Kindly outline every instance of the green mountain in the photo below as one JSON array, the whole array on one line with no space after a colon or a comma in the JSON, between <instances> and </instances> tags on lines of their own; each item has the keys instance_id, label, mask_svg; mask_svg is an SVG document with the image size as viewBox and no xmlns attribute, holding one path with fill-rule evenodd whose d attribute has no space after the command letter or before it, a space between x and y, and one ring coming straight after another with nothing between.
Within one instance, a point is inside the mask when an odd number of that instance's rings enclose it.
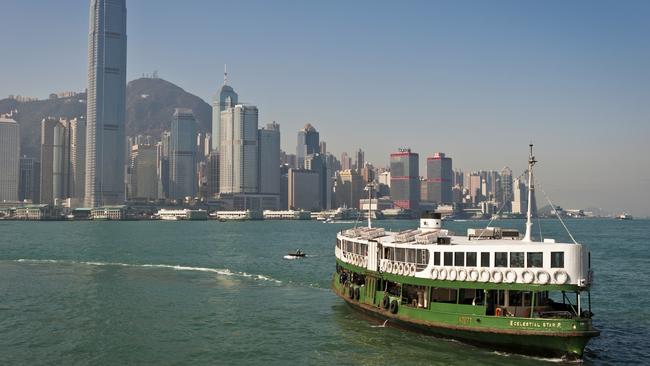
<instances>
[{"instance_id":1,"label":"green mountain","mask_svg":"<svg viewBox=\"0 0 650 366\"><path fill-rule=\"evenodd\" d=\"M171 119L175 108L189 108L193 110L197 121L197 131L202 132L211 131L211 107L202 99L163 79L141 78L132 81L127 84L126 97L126 132L127 136L142 134L158 137L164 129L170 129ZM86 94L82 93L73 97L24 102L19 102L13 99L0 99L0 114L14 112L13 118L20 124L21 142L21 154L33 157L40 158L40 125L43 118L49 117L60 118L72 118L86 115Z\"/></svg>"}]
</instances>

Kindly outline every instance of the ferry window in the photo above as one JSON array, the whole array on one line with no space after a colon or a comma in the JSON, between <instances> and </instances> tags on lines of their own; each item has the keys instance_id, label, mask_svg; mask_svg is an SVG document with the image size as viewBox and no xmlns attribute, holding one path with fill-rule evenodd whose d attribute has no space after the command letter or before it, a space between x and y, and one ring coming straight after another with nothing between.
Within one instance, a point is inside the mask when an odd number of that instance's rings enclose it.
<instances>
[{"instance_id":1,"label":"ferry window","mask_svg":"<svg viewBox=\"0 0 650 366\"><path fill-rule=\"evenodd\" d=\"M441 288L431 288L431 302L456 303L457 301L457 289Z\"/></svg>"},{"instance_id":2,"label":"ferry window","mask_svg":"<svg viewBox=\"0 0 650 366\"><path fill-rule=\"evenodd\" d=\"M495 252L495 261L494 266L497 267L507 267L508 263L508 253L506 252Z\"/></svg>"},{"instance_id":3,"label":"ferry window","mask_svg":"<svg viewBox=\"0 0 650 366\"><path fill-rule=\"evenodd\" d=\"M408 249L406 252L407 256L406 258L406 262L412 263L416 263L416 250L414 249Z\"/></svg>"},{"instance_id":4,"label":"ferry window","mask_svg":"<svg viewBox=\"0 0 650 366\"><path fill-rule=\"evenodd\" d=\"M417 263L427 265L429 261L429 251L425 249L418 249L417 252Z\"/></svg>"},{"instance_id":5,"label":"ferry window","mask_svg":"<svg viewBox=\"0 0 650 366\"><path fill-rule=\"evenodd\" d=\"M541 252L534 252L530 253L527 253L527 267L530 268L542 268L543 266L543 253Z\"/></svg>"},{"instance_id":6,"label":"ferry window","mask_svg":"<svg viewBox=\"0 0 650 366\"><path fill-rule=\"evenodd\" d=\"M438 266L439 264L440 266L440 252L434 252L434 265Z\"/></svg>"},{"instance_id":7,"label":"ferry window","mask_svg":"<svg viewBox=\"0 0 650 366\"><path fill-rule=\"evenodd\" d=\"M520 268L524 267L524 253L522 252L511 252L510 255L510 267L515 268Z\"/></svg>"},{"instance_id":8,"label":"ferry window","mask_svg":"<svg viewBox=\"0 0 650 366\"><path fill-rule=\"evenodd\" d=\"M482 252L481 255L481 267L490 267L490 253L488 252Z\"/></svg>"},{"instance_id":9,"label":"ferry window","mask_svg":"<svg viewBox=\"0 0 650 366\"><path fill-rule=\"evenodd\" d=\"M352 242L348 241L346 241L346 250L347 252L351 252L353 251L353 247Z\"/></svg>"},{"instance_id":10,"label":"ferry window","mask_svg":"<svg viewBox=\"0 0 650 366\"><path fill-rule=\"evenodd\" d=\"M474 305L483 305L483 298L484 293L482 289L460 289L459 298L459 304Z\"/></svg>"},{"instance_id":11,"label":"ferry window","mask_svg":"<svg viewBox=\"0 0 650 366\"><path fill-rule=\"evenodd\" d=\"M455 252L454 255L455 256L454 261L454 265L457 266L464 266L464 252Z\"/></svg>"},{"instance_id":12,"label":"ferry window","mask_svg":"<svg viewBox=\"0 0 650 366\"><path fill-rule=\"evenodd\" d=\"M564 268L564 252L551 252L551 268Z\"/></svg>"},{"instance_id":13,"label":"ferry window","mask_svg":"<svg viewBox=\"0 0 650 366\"><path fill-rule=\"evenodd\" d=\"M453 253L451 252L445 252L444 255L444 265L447 266L452 266L453 264Z\"/></svg>"},{"instance_id":14,"label":"ferry window","mask_svg":"<svg viewBox=\"0 0 650 366\"><path fill-rule=\"evenodd\" d=\"M466 266L471 267L476 267L477 265L477 253L475 252L467 252L466 255Z\"/></svg>"},{"instance_id":15,"label":"ferry window","mask_svg":"<svg viewBox=\"0 0 650 366\"><path fill-rule=\"evenodd\" d=\"M395 260L397 261L404 262L405 260L405 248L395 248Z\"/></svg>"}]
</instances>

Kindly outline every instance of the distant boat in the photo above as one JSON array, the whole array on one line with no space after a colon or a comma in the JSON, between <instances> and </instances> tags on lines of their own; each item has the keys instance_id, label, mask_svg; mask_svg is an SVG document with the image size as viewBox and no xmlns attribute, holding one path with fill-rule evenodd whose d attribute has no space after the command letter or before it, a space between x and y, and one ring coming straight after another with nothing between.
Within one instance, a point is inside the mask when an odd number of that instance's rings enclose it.
<instances>
[{"instance_id":1,"label":"distant boat","mask_svg":"<svg viewBox=\"0 0 650 366\"><path fill-rule=\"evenodd\" d=\"M629 214L625 213L621 214L616 217L618 220L632 220L633 218L633 216Z\"/></svg>"},{"instance_id":2,"label":"distant boat","mask_svg":"<svg viewBox=\"0 0 650 366\"><path fill-rule=\"evenodd\" d=\"M285 259L296 259L303 258L307 255L301 250L299 249L294 252L291 252L284 256Z\"/></svg>"}]
</instances>

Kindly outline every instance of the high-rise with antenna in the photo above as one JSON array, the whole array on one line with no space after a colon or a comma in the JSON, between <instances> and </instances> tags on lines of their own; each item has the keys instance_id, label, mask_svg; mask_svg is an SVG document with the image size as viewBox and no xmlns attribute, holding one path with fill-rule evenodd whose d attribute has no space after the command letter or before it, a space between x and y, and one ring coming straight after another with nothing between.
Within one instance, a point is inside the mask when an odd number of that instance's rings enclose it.
<instances>
[{"instance_id":1,"label":"high-rise with antenna","mask_svg":"<svg viewBox=\"0 0 650 366\"><path fill-rule=\"evenodd\" d=\"M213 99L212 106L213 110L212 119L212 150L219 152L221 136L220 137L221 121L221 112L225 110L229 107L233 107L238 104L238 95L231 86L228 85L228 76L227 65L224 65L224 80L222 86Z\"/></svg>"}]
</instances>

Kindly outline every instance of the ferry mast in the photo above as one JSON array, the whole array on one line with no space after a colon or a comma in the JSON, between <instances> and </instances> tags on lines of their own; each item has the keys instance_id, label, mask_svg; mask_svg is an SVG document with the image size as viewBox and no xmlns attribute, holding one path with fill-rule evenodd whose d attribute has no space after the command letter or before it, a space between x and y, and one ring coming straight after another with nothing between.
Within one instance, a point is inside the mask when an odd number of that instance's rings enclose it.
<instances>
[{"instance_id":1,"label":"ferry mast","mask_svg":"<svg viewBox=\"0 0 650 366\"><path fill-rule=\"evenodd\" d=\"M534 192L533 173L533 167L537 161L535 159L533 152L533 145L532 143L529 145L530 149L528 164L528 194L527 211L527 215L526 230L524 238L521 240L524 242L532 242L532 237L531 239L533 225L532 220L532 200Z\"/></svg>"}]
</instances>

